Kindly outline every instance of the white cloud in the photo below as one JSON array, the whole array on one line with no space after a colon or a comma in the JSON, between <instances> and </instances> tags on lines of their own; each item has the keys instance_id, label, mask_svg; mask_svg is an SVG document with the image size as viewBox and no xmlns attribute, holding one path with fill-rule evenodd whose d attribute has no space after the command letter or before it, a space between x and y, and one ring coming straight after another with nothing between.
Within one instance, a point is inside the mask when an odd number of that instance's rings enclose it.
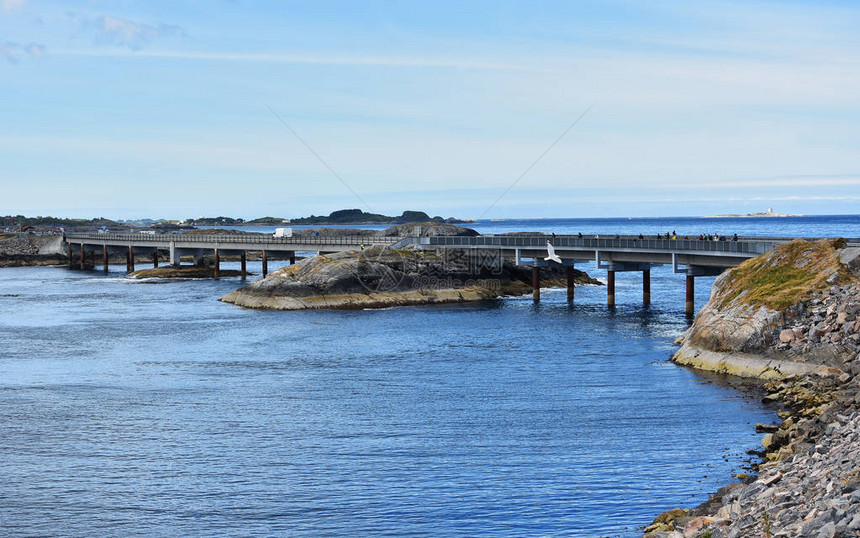
<instances>
[{"instance_id":1,"label":"white cloud","mask_svg":"<svg viewBox=\"0 0 860 538\"><path fill-rule=\"evenodd\" d=\"M25 47L26 52L32 59L36 60L40 60L44 55L46 51L46 47L44 45L32 43Z\"/></svg>"},{"instance_id":2,"label":"white cloud","mask_svg":"<svg viewBox=\"0 0 860 538\"><path fill-rule=\"evenodd\" d=\"M179 33L179 27L168 25L162 25L154 26L116 17L102 16L96 20L97 33L97 42L108 43L127 47L134 51L139 50L157 38L172 35Z\"/></svg>"},{"instance_id":3,"label":"white cloud","mask_svg":"<svg viewBox=\"0 0 860 538\"><path fill-rule=\"evenodd\" d=\"M38 60L42 58L46 52L46 48L43 44L31 43L25 46L11 41L0 41L0 58L5 58L9 63L16 64L22 59L26 57L34 60Z\"/></svg>"},{"instance_id":4,"label":"white cloud","mask_svg":"<svg viewBox=\"0 0 860 538\"><path fill-rule=\"evenodd\" d=\"M423 56L418 57L400 56L300 54L278 53L241 53L186 51L139 51L135 49L134 54L121 51L64 50L60 54L80 56L119 57L129 56L189 60L208 60L240 62L342 66L415 67L466 68L489 70L511 70L518 71L531 70L532 68L524 64L509 63L478 59Z\"/></svg>"},{"instance_id":5,"label":"white cloud","mask_svg":"<svg viewBox=\"0 0 860 538\"><path fill-rule=\"evenodd\" d=\"M24 4L26 0L0 0L0 7L2 7L2 10L8 12L15 10L19 8Z\"/></svg>"}]
</instances>

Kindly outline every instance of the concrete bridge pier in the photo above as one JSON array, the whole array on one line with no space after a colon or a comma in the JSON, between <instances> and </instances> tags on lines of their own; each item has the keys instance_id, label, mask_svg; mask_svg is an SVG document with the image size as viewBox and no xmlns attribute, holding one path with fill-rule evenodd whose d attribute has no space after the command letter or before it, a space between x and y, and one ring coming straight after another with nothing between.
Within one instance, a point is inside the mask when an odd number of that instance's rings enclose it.
<instances>
[{"instance_id":1,"label":"concrete bridge pier","mask_svg":"<svg viewBox=\"0 0 860 538\"><path fill-rule=\"evenodd\" d=\"M80 269L83 270L85 269L85 257L86 253L85 250L85 246L82 242L80 245Z\"/></svg>"},{"instance_id":2,"label":"concrete bridge pier","mask_svg":"<svg viewBox=\"0 0 860 538\"><path fill-rule=\"evenodd\" d=\"M574 302L575 291L574 278L574 266L569 264L566 268L567 299L567 301L571 303Z\"/></svg>"},{"instance_id":3,"label":"concrete bridge pier","mask_svg":"<svg viewBox=\"0 0 860 538\"><path fill-rule=\"evenodd\" d=\"M540 289L541 285L540 280L540 272L539 274L540 267L547 267L548 263L542 259L538 258L535 258L532 263L532 276L533 298L534 302L536 303L540 302Z\"/></svg>"},{"instance_id":4,"label":"concrete bridge pier","mask_svg":"<svg viewBox=\"0 0 860 538\"><path fill-rule=\"evenodd\" d=\"M158 255L158 251L159 250L155 249L152 254L153 268L158 268L159 259Z\"/></svg>"},{"instance_id":5,"label":"concrete bridge pier","mask_svg":"<svg viewBox=\"0 0 860 538\"><path fill-rule=\"evenodd\" d=\"M650 274L651 264L645 263L623 262L608 262L601 267L607 268L607 286L608 306L615 307L615 272L642 272L643 304L647 306L650 302L651 297L650 290Z\"/></svg>"},{"instance_id":6,"label":"concrete bridge pier","mask_svg":"<svg viewBox=\"0 0 860 538\"><path fill-rule=\"evenodd\" d=\"M291 251L289 254L289 261L290 265L294 265L296 262L296 258L295 251Z\"/></svg>"},{"instance_id":7,"label":"concrete bridge pier","mask_svg":"<svg viewBox=\"0 0 860 538\"><path fill-rule=\"evenodd\" d=\"M69 268L72 268L74 264L73 258L72 245L71 243L68 243L68 264Z\"/></svg>"},{"instance_id":8,"label":"concrete bridge pier","mask_svg":"<svg viewBox=\"0 0 860 538\"><path fill-rule=\"evenodd\" d=\"M134 258L134 254L133 247L129 245L128 249L127 260L127 272L134 272L135 268L134 263L135 262Z\"/></svg>"},{"instance_id":9,"label":"concrete bridge pier","mask_svg":"<svg viewBox=\"0 0 860 538\"><path fill-rule=\"evenodd\" d=\"M615 299L615 271L611 269L607 271L607 306L611 308L615 307L616 302Z\"/></svg>"},{"instance_id":10,"label":"concrete bridge pier","mask_svg":"<svg viewBox=\"0 0 860 538\"><path fill-rule=\"evenodd\" d=\"M246 251L243 250L240 255L241 273L241 278L244 279L247 277L246 254Z\"/></svg>"},{"instance_id":11,"label":"concrete bridge pier","mask_svg":"<svg viewBox=\"0 0 860 538\"><path fill-rule=\"evenodd\" d=\"M649 306L651 301L650 278L650 269L646 269L642 271L642 279L643 306Z\"/></svg>"},{"instance_id":12,"label":"concrete bridge pier","mask_svg":"<svg viewBox=\"0 0 860 538\"><path fill-rule=\"evenodd\" d=\"M694 306L694 289L695 277L689 273L686 277L686 291L685 314L689 317L693 317L695 311Z\"/></svg>"},{"instance_id":13,"label":"concrete bridge pier","mask_svg":"<svg viewBox=\"0 0 860 538\"><path fill-rule=\"evenodd\" d=\"M673 271L676 273L682 273L686 275L686 285L685 314L692 319L695 313L695 277L704 276L716 276L722 273L724 269L719 267L690 265L681 268L676 259L673 259Z\"/></svg>"},{"instance_id":14,"label":"concrete bridge pier","mask_svg":"<svg viewBox=\"0 0 860 538\"><path fill-rule=\"evenodd\" d=\"M220 254L219 249L215 248L214 251L214 278L220 278Z\"/></svg>"},{"instance_id":15,"label":"concrete bridge pier","mask_svg":"<svg viewBox=\"0 0 860 538\"><path fill-rule=\"evenodd\" d=\"M268 273L268 260L267 253L264 249L262 252L262 275L265 279Z\"/></svg>"}]
</instances>

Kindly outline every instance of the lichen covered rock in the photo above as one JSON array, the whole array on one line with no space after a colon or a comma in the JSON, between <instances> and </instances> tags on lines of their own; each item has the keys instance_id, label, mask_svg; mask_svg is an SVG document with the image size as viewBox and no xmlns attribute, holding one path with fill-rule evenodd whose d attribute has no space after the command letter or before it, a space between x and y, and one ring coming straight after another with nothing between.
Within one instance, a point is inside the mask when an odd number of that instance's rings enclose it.
<instances>
[{"instance_id":1,"label":"lichen covered rock","mask_svg":"<svg viewBox=\"0 0 860 538\"><path fill-rule=\"evenodd\" d=\"M673 358L677 362L702 368L755 377L781 377L816 371L818 366L833 366L856 354L860 337L851 323L860 309L860 286L850 267L840 260L845 257L843 240L804 241L796 240L758 257L751 259L719 276L713 286L710 300L699 313L683 339L684 345ZM731 371L733 365L739 367L739 371Z\"/></svg>"}]
</instances>

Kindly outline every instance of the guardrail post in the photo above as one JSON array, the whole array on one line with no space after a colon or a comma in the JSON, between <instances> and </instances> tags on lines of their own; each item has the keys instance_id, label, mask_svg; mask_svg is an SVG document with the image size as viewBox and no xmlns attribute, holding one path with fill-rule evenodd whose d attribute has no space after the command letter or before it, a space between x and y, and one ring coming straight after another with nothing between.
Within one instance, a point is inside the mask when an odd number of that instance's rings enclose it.
<instances>
[{"instance_id":1,"label":"guardrail post","mask_svg":"<svg viewBox=\"0 0 860 538\"><path fill-rule=\"evenodd\" d=\"M246 264L246 251L242 250L240 257L241 269L241 276L244 280L245 279L247 275Z\"/></svg>"},{"instance_id":2,"label":"guardrail post","mask_svg":"<svg viewBox=\"0 0 860 538\"><path fill-rule=\"evenodd\" d=\"M642 280L643 298L643 305L647 306L650 305L651 300L650 279L650 269L646 269L642 271L643 282Z\"/></svg>"},{"instance_id":3,"label":"guardrail post","mask_svg":"<svg viewBox=\"0 0 860 538\"><path fill-rule=\"evenodd\" d=\"M540 285L539 266L532 266L532 278L533 294L533 298L534 302L540 302Z\"/></svg>"},{"instance_id":4,"label":"guardrail post","mask_svg":"<svg viewBox=\"0 0 860 538\"><path fill-rule=\"evenodd\" d=\"M220 258L219 249L215 248L214 251L214 278L218 279L220 276Z\"/></svg>"},{"instance_id":5,"label":"guardrail post","mask_svg":"<svg viewBox=\"0 0 860 538\"><path fill-rule=\"evenodd\" d=\"M109 260L108 253L108 249L106 244L104 245L103 246L103 271L104 273L108 273Z\"/></svg>"},{"instance_id":6,"label":"guardrail post","mask_svg":"<svg viewBox=\"0 0 860 538\"><path fill-rule=\"evenodd\" d=\"M568 302L573 302L575 293L574 278L574 266L566 266L567 276L567 298Z\"/></svg>"},{"instance_id":7,"label":"guardrail post","mask_svg":"<svg viewBox=\"0 0 860 538\"><path fill-rule=\"evenodd\" d=\"M688 317L692 317L694 313L694 281L695 277L692 275L686 275L686 297L685 312Z\"/></svg>"},{"instance_id":8,"label":"guardrail post","mask_svg":"<svg viewBox=\"0 0 860 538\"><path fill-rule=\"evenodd\" d=\"M615 271L607 271L607 304L610 308L615 306Z\"/></svg>"},{"instance_id":9,"label":"guardrail post","mask_svg":"<svg viewBox=\"0 0 860 538\"><path fill-rule=\"evenodd\" d=\"M268 262L267 253L264 249L262 252L262 275L265 279L268 273Z\"/></svg>"}]
</instances>

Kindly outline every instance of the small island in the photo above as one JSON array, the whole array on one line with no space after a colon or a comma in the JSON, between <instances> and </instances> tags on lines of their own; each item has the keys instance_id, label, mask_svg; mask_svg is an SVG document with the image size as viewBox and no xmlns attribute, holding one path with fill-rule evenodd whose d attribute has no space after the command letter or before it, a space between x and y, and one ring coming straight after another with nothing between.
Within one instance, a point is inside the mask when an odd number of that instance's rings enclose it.
<instances>
[{"instance_id":1,"label":"small island","mask_svg":"<svg viewBox=\"0 0 860 538\"><path fill-rule=\"evenodd\" d=\"M470 257L469 252L423 250L419 249L393 249L382 245L369 248L308 257L295 265L288 266L223 297L222 301L249 308L281 310L330 309L359 309L478 301L506 296L527 294L532 291L532 273L530 268L515 265L513 261L502 257ZM443 235L477 235L476 231L451 225L428 222L421 225L424 234ZM559 266L544 268L546 286L566 286L566 267ZM582 271L574 270L574 284L602 285ZM383 231L381 235L399 235L406 224Z\"/></svg>"},{"instance_id":2,"label":"small island","mask_svg":"<svg viewBox=\"0 0 860 538\"><path fill-rule=\"evenodd\" d=\"M773 218L796 217L801 217L805 215L780 213L774 212L772 208L768 208L766 211L753 213L739 214L730 214L710 215L702 218Z\"/></svg>"}]
</instances>

